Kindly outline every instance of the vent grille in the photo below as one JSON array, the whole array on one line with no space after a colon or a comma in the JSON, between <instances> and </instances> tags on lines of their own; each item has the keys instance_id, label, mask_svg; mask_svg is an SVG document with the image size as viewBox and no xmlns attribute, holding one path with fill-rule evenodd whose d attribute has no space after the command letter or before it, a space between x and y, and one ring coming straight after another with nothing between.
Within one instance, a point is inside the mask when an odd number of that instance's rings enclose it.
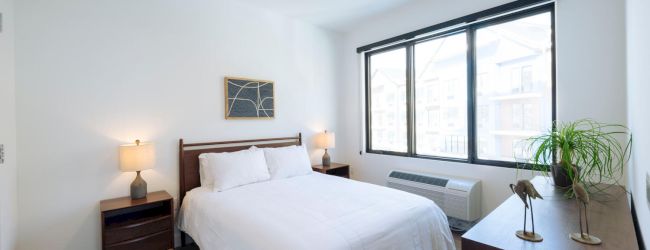
<instances>
[{"instance_id":1,"label":"vent grille","mask_svg":"<svg viewBox=\"0 0 650 250\"><path fill-rule=\"evenodd\" d=\"M401 172L396 171L392 171L389 176L393 178L421 183L438 186L442 187L446 187L447 184L449 180L440 178L419 175Z\"/></svg>"}]
</instances>

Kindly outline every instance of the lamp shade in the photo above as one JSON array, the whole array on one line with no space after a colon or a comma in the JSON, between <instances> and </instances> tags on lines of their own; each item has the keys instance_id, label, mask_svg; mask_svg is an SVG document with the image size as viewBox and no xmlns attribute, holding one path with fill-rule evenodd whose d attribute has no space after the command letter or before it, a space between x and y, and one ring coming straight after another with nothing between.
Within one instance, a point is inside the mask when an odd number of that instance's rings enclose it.
<instances>
[{"instance_id":1,"label":"lamp shade","mask_svg":"<svg viewBox=\"0 0 650 250\"><path fill-rule=\"evenodd\" d=\"M119 149L120 153L120 167L121 171L126 172L132 172L144 170L153 168L155 160L154 161L155 155L154 148L153 144L145 143L140 143L137 140L136 144L121 145Z\"/></svg>"},{"instance_id":2,"label":"lamp shade","mask_svg":"<svg viewBox=\"0 0 650 250\"><path fill-rule=\"evenodd\" d=\"M324 133L319 134L316 138L316 146L319 148L323 148L328 149L335 148L335 133L333 132L329 132L325 131Z\"/></svg>"}]
</instances>

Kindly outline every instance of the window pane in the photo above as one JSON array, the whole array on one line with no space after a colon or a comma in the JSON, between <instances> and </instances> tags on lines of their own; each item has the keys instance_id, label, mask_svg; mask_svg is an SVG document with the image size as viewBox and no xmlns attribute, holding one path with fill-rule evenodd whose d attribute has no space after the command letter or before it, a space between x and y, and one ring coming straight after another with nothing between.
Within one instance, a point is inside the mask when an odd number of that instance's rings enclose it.
<instances>
[{"instance_id":1,"label":"window pane","mask_svg":"<svg viewBox=\"0 0 650 250\"><path fill-rule=\"evenodd\" d=\"M478 29L476 35L477 113L476 111L477 153L479 159L507 161L524 160L530 157L525 139L542 133L550 129L552 124L552 64L551 17L549 12L536 15Z\"/></svg>"},{"instance_id":2,"label":"window pane","mask_svg":"<svg viewBox=\"0 0 650 250\"><path fill-rule=\"evenodd\" d=\"M467 49L466 34L462 33L416 44L414 48L415 92L416 132L416 153L422 155L458 158L467 158L467 62Z\"/></svg>"},{"instance_id":3,"label":"window pane","mask_svg":"<svg viewBox=\"0 0 650 250\"><path fill-rule=\"evenodd\" d=\"M371 149L398 152L407 152L407 130L406 85L406 49L401 48L386 52L375 54L370 57L370 94L371 108L370 106L371 118L370 124L371 132Z\"/></svg>"}]
</instances>

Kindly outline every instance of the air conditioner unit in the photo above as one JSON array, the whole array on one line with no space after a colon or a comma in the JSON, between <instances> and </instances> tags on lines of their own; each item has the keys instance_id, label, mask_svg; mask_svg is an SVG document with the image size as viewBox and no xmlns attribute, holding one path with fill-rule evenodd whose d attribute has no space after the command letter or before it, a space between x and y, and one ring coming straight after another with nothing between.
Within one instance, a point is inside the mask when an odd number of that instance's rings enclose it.
<instances>
[{"instance_id":1,"label":"air conditioner unit","mask_svg":"<svg viewBox=\"0 0 650 250\"><path fill-rule=\"evenodd\" d=\"M473 180L457 178L451 178L442 176L404 171L400 170L394 170L389 173L386 186L419 195L433 200L444 212L449 217L452 228L461 231L465 231L475 223L481 216L481 184L479 180Z\"/></svg>"}]
</instances>

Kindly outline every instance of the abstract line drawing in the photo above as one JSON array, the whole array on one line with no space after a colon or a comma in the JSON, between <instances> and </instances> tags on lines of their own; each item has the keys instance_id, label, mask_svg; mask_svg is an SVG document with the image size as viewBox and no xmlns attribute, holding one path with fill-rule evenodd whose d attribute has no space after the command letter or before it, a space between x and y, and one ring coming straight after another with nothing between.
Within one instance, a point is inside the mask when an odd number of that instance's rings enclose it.
<instances>
[{"instance_id":1,"label":"abstract line drawing","mask_svg":"<svg viewBox=\"0 0 650 250\"><path fill-rule=\"evenodd\" d=\"M275 114L274 105L274 82L272 81L233 77L225 77L224 81L225 91L225 119L273 119Z\"/></svg>"}]
</instances>

